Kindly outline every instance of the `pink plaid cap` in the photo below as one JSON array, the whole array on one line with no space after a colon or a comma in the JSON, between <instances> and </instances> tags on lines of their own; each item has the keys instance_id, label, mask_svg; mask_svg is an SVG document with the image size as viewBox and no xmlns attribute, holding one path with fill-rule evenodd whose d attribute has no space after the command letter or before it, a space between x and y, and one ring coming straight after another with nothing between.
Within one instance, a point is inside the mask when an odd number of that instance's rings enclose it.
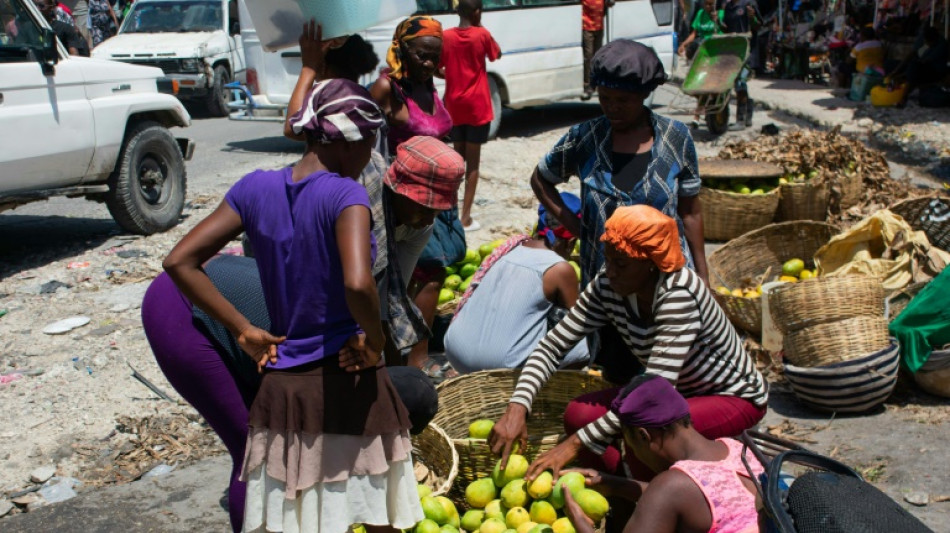
<instances>
[{"instance_id":1,"label":"pink plaid cap","mask_svg":"<svg viewBox=\"0 0 950 533\"><path fill-rule=\"evenodd\" d=\"M323 143L342 141L354 142L372 137L386 123L382 112L366 89L354 82L344 79L330 79L316 83L308 93L301 109L291 117L290 122L293 132L298 135L306 131Z\"/></svg>"},{"instance_id":2,"label":"pink plaid cap","mask_svg":"<svg viewBox=\"0 0 950 533\"><path fill-rule=\"evenodd\" d=\"M465 163L460 155L438 139L426 136L416 136L398 146L395 160L387 171L384 181L395 193L402 195L417 203L436 210L447 210L457 205L457 193L465 172Z\"/></svg>"}]
</instances>

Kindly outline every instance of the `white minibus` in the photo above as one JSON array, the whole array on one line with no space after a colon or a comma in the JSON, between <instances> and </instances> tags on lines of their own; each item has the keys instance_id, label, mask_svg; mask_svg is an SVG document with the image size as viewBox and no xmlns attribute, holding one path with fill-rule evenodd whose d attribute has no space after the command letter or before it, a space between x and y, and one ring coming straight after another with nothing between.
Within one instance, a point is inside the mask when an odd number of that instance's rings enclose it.
<instances>
[{"instance_id":1,"label":"white minibus","mask_svg":"<svg viewBox=\"0 0 950 533\"><path fill-rule=\"evenodd\" d=\"M501 59L488 65L495 116L491 129L492 137L497 132L501 119L501 106L516 109L580 96L583 92L581 34L581 5L579 0L484 0L482 23L493 35L503 52ZM295 47L268 53L262 49L248 12L241 1L241 29L247 64L247 86L242 99L232 103L232 120L281 120L301 67L299 49ZM675 53L673 22L676 8L674 0L617 0L608 11L605 23L605 41L621 38L634 39L655 49L668 72L672 70ZM369 28L360 34L373 46L380 58L382 68L398 19ZM418 13L432 15L447 28L458 26L458 17L451 8L452 0L417 0ZM375 74L361 81L368 85L375 79Z\"/></svg>"}]
</instances>

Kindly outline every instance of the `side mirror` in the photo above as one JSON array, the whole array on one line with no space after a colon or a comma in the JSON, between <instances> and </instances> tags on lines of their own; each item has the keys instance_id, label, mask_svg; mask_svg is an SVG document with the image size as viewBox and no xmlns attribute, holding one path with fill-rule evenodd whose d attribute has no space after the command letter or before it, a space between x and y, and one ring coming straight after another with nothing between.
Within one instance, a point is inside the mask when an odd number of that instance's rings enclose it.
<instances>
[{"instance_id":1,"label":"side mirror","mask_svg":"<svg viewBox=\"0 0 950 533\"><path fill-rule=\"evenodd\" d=\"M40 33L40 44L34 51L35 58L40 64L42 71L45 76L51 76L55 75L55 66L59 59L59 54L55 32L49 28L41 28Z\"/></svg>"},{"instance_id":2,"label":"side mirror","mask_svg":"<svg viewBox=\"0 0 950 533\"><path fill-rule=\"evenodd\" d=\"M233 35L232 36L240 34L241 29L239 21L236 19L230 19L229 22L229 35Z\"/></svg>"}]
</instances>

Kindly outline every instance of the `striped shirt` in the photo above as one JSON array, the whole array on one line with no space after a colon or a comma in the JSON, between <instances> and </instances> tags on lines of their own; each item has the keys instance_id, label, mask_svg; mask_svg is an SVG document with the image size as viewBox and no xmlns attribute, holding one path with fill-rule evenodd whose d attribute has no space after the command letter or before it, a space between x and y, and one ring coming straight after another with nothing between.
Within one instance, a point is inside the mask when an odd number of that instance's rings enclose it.
<instances>
[{"instance_id":1,"label":"striped shirt","mask_svg":"<svg viewBox=\"0 0 950 533\"><path fill-rule=\"evenodd\" d=\"M616 327L625 343L645 367L647 373L659 375L669 380L684 397L720 395L743 398L760 407L767 404L768 389L764 378L756 368L753 359L747 354L737 333L700 278L690 269L685 268L669 274L661 273L654 297L653 320L639 317L636 296L623 297L612 290L605 275L601 272L585 289L576 304L558 325L548 333L528 359L511 400L530 409L534 398L542 386L558 367L559 362L572 347L591 333L610 323ZM617 416L610 412L579 431L578 436L588 448L600 454L620 432L621 426Z\"/></svg>"}]
</instances>

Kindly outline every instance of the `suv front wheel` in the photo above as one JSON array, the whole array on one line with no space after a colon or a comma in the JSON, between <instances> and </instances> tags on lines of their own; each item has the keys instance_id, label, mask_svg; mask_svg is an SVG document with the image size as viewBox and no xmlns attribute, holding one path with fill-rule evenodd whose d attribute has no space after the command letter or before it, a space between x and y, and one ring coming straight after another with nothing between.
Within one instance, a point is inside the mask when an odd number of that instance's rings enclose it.
<instances>
[{"instance_id":1,"label":"suv front wheel","mask_svg":"<svg viewBox=\"0 0 950 533\"><path fill-rule=\"evenodd\" d=\"M140 122L130 128L116 169L109 179L109 191L106 196L107 206L114 219L125 230L133 233L146 235L167 230L177 225L184 206L186 183L186 173L182 153L175 139L166 127L154 122Z\"/></svg>"}]
</instances>

